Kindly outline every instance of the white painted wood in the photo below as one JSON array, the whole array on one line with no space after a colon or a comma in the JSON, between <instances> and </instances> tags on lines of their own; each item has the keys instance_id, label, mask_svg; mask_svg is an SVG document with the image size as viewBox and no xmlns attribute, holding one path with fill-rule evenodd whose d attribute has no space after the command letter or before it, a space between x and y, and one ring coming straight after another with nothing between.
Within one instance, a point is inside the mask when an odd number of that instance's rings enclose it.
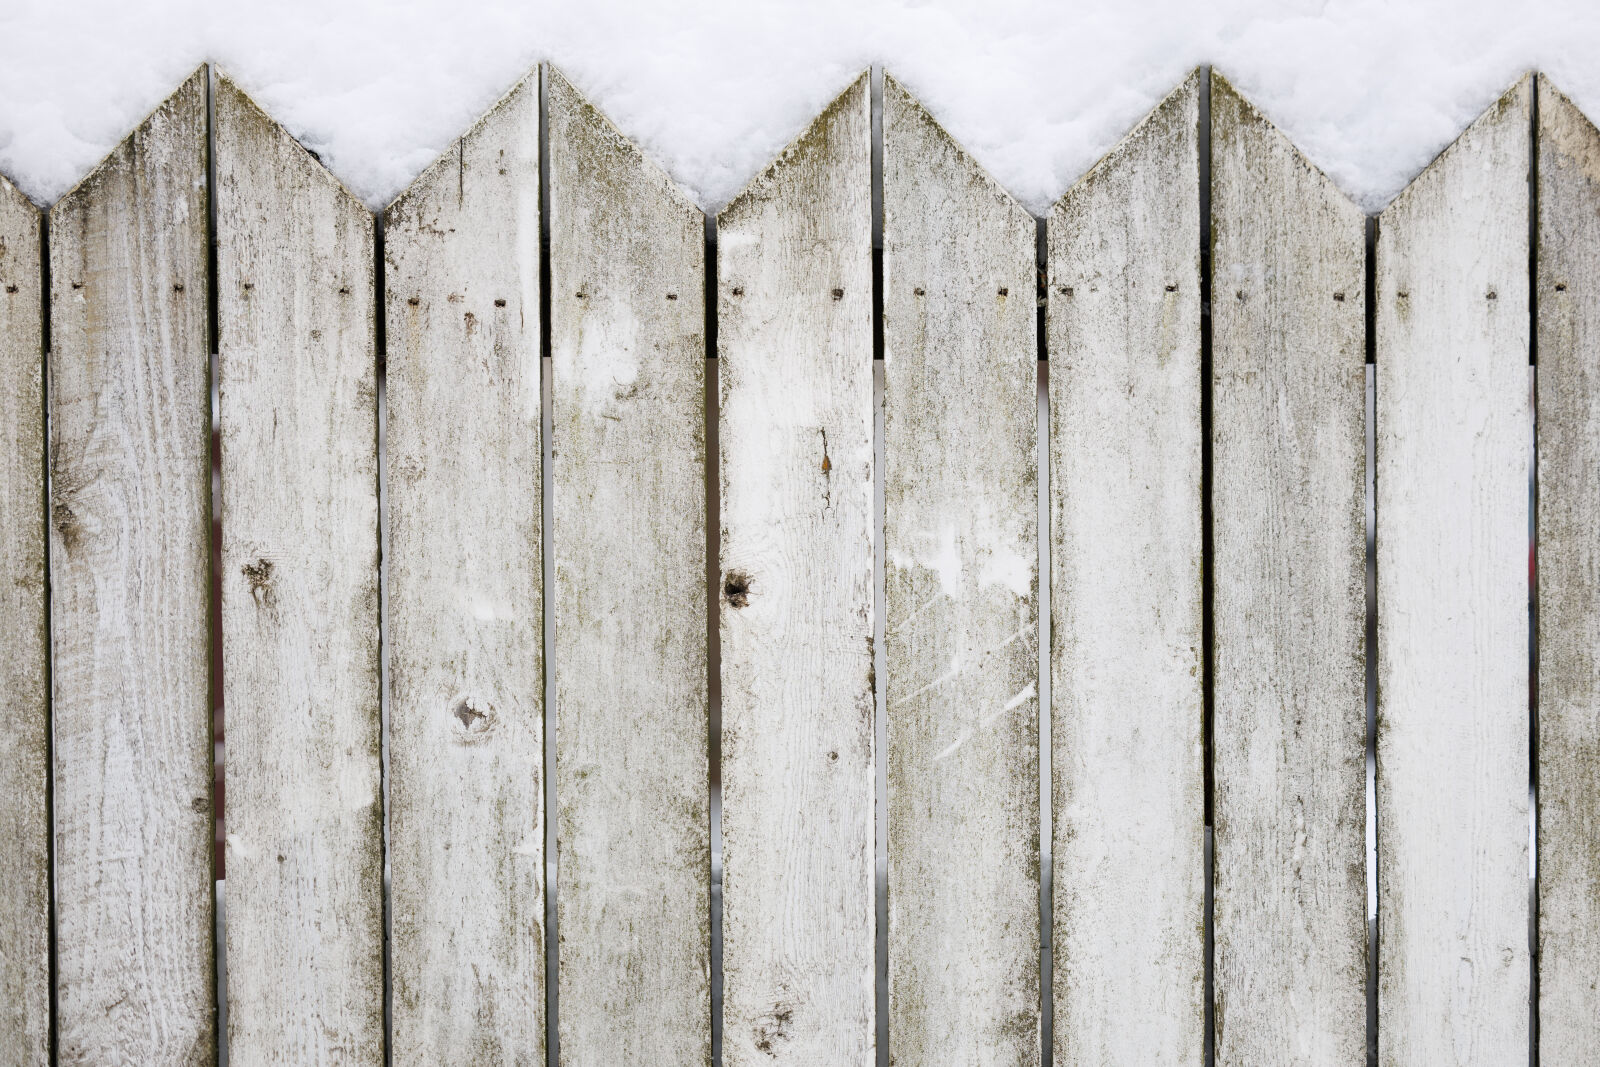
<instances>
[{"instance_id":1,"label":"white painted wood","mask_svg":"<svg viewBox=\"0 0 1600 1067\"><path fill-rule=\"evenodd\" d=\"M525 79L411 186L386 212L388 624L392 1039L395 1064L544 1064L543 624L541 490L538 76Z\"/></svg>"},{"instance_id":2,"label":"white painted wood","mask_svg":"<svg viewBox=\"0 0 1600 1067\"><path fill-rule=\"evenodd\" d=\"M219 76L215 94L221 455L223 684L227 723L226 785L228 1038L230 1064L380 1064L384 1061L382 827L380 756L374 229L372 215L228 78Z\"/></svg>"},{"instance_id":3,"label":"white painted wood","mask_svg":"<svg viewBox=\"0 0 1600 1067\"><path fill-rule=\"evenodd\" d=\"M1217 1062L1231 1064L1355 1065L1366 1056L1365 703L1365 220L1363 214L1218 73L1211 73L1213 700L1215 1023Z\"/></svg>"},{"instance_id":4,"label":"white painted wood","mask_svg":"<svg viewBox=\"0 0 1600 1067\"><path fill-rule=\"evenodd\" d=\"M1039 920L1038 640L1036 228L1034 219L993 181L893 78L884 78L884 462L888 766L889 1042L896 1063L1035 1063L1040 1059Z\"/></svg>"},{"instance_id":5,"label":"white painted wood","mask_svg":"<svg viewBox=\"0 0 1600 1067\"><path fill-rule=\"evenodd\" d=\"M1538 257L1536 281L1538 476L1538 1035L1541 1063L1580 1063L1600 1048L1600 758L1600 677L1595 656L1600 640L1600 396L1600 130L1541 76L1538 81Z\"/></svg>"},{"instance_id":6,"label":"white painted wood","mask_svg":"<svg viewBox=\"0 0 1600 1067\"><path fill-rule=\"evenodd\" d=\"M1386 1065L1497 1065L1525 1061L1529 1043L1528 872L1528 704L1527 563L1529 526L1528 252L1531 79L1524 79L1486 112L1387 208L1380 219L1377 253L1376 445L1377 449L1379 1058Z\"/></svg>"},{"instance_id":7,"label":"white painted wood","mask_svg":"<svg viewBox=\"0 0 1600 1067\"><path fill-rule=\"evenodd\" d=\"M1065 1065L1200 1064L1203 1044L1204 792L1202 753L1202 588L1200 378L1199 72L1194 73L1056 204L1049 218L1048 338L1050 343L1055 1063Z\"/></svg>"},{"instance_id":8,"label":"white painted wood","mask_svg":"<svg viewBox=\"0 0 1600 1067\"><path fill-rule=\"evenodd\" d=\"M202 1064L214 1059L211 705L209 686L209 375L207 302L206 70L202 67L50 212L51 625L52 629L58 1060L61 1064Z\"/></svg>"},{"instance_id":9,"label":"white painted wood","mask_svg":"<svg viewBox=\"0 0 1600 1067\"><path fill-rule=\"evenodd\" d=\"M0 177L0 435L8 444L0 479L0 687L6 695L6 729L0 731L0 841L10 842L0 859L0 1062L26 1067L43 1067L50 1062L50 976L49 653L46 596L45 432L42 340L41 213L5 179Z\"/></svg>"},{"instance_id":10,"label":"white painted wood","mask_svg":"<svg viewBox=\"0 0 1600 1067\"><path fill-rule=\"evenodd\" d=\"M724 1063L869 1065L874 1057L874 685L872 662L872 314L869 80L864 73L718 216L718 321L722 534L721 655L724 884Z\"/></svg>"},{"instance_id":11,"label":"white painted wood","mask_svg":"<svg viewBox=\"0 0 1600 1067\"><path fill-rule=\"evenodd\" d=\"M704 463L704 220L701 212L557 72L551 70L548 93L554 525L548 538L555 565L554 643L560 1029L561 1062L577 1065L710 1063L710 873Z\"/></svg>"}]
</instances>

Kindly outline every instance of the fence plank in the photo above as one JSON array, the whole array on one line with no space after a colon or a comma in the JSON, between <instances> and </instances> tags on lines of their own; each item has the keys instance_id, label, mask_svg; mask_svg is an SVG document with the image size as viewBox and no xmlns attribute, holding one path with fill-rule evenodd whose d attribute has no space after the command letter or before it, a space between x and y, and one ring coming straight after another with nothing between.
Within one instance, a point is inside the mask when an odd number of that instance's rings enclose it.
<instances>
[{"instance_id":1,"label":"fence plank","mask_svg":"<svg viewBox=\"0 0 1600 1067\"><path fill-rule=\"evenodd\" d=\"M1037 1063L1040 1057L1039 890L1036 227L1033 218L992 180L897 82L884 78L884 445L889 878L889 1041L897 1063Z\"/></svg>"},{"instance_id":2,"label":"fence plank","mask_svg":"<svg viewBox=\"0 0 1600 1067\"><path fill-rule=\"evenodd\" d=\"M1212 73L1212 462L1214 673L1213 743L1216 1045L1218 1062L1347 1065L1362 1062L1366 1054L1365 709L1365 224L1364 215L1218 74Z\"/></svg>"},{"instance_id":3,"label":"fence plank","mask_svg":"<svg viewBox=\"0 0 1600 1067\"><path fill-rule=\"evenodd\" d=\"M57 999L60 1063L201 1064L214 1058L211 706L209 687L209 374L207 302L206 70L201 68L50 213L51 618L52 622Z\"/></svg>"},{"instance_id":4,"label":"fence plank","mask_svg":"<svg viewBox=\"0 0 1600 1067\"><path fill-rule=\"evenodd\" d=\"M863 74L719 216L718 311L722 528L721 667L723 722L725 1062L731 1067L747 1064L871 1063L874 1045L874 785L872 641L872 305L869 81Z\"/></svg>"},{"instance_id":5,"label":"fence plank","mask_svg":"<svg viewBox=\"0 0 1600 1067\"><path fill-rule=\"evenodd\" d=\"M46 598L43 353L42 348L41 214L12 184L0 177L0 435L9 445L0 480L0 684L8 696L7 728L0 731L0 840L11 843L0 857L0 975L0 1062L41 1067L50 1062L50 820L47 795L49 774L49 657Z\"/></svg>"},{"instance_id":6,"label":"fence plank","mask_svg":"<svg viewBox=\"0 0 1600 1067\"><path fill-rule=\"evenodd\" d=\"M1600 1044L1600 829L1600 688L1595 649L1600 649L1600 483L1600 368L1594 357L1600 342L1600 131L1541 76L1538 81L1538 258L1536 280L1538 475L1538 975L1540 1060L1546 1064L1583 1062Z\"/></svg>"},{"instance_id":7,"label":"fence plank","mask_svg":"<svg viewBox=\"0 0 1600 1067\"><path fill-rule=\"evenodd\" d=\"M226 797L228 1002L230 1063L381 1064L384 1059L383 997L382 804L380 785L374 229L371 214L229 80L221 77L215 95L223 533L221 576L227 722Z\"/></svg>"},{"instance_id":8,"label":"fence plank","mask_svg":"<svg viewBox=\"0 0 1600 1067\"><path fill-rule=\"evenodd\" d=\"M549 72L550 250L554 483L555 639L561 1057L568 1064L710 1062L708 697L705 618L704 357L704 225L702 213L557 72Z\"/></svg>"},{"instance_id":9,"label":"fence plank","mask_svg":"<svg viewBox=\"0 0 1600 1067\"><path fill-rule=\"evenodd\" d=\"M1056 1063L1200 1063L1203 1041L1204 798L1201 751L1202 691L1200 364L1199 72L1194 73L1057 204L1049 217L1049 296L1052 560Z\"/></svg>"},{"instance_id":10,"label":"fence plank","mask_svg":"<svg viewBox=\"0 0 1600 1067\"><path fill-rule=\"evenodd\" d=\"M541 491L538 77L525 79L386 211L388 606L390 713L389 787L394 1058L400 1063L544 1063L543 625Z\"/></svg>"},{"instance_id":11,"label":"fence plank","mask_svg":"<svg viewBox=\"0 0 1600 1067\"><path fill-rule=\"evenodd\" d=\"M1380 220L1377 256L1378 771L1380 968L1380 1060L1386 1064L1504 1064L1527 1057L1529 1001L1528 918L1528 679L1527 592L1529 433L1528 366L1528 177L1531 87L1525 78L1484 114L1385 210Z\"/></svg>"}]
</instances>

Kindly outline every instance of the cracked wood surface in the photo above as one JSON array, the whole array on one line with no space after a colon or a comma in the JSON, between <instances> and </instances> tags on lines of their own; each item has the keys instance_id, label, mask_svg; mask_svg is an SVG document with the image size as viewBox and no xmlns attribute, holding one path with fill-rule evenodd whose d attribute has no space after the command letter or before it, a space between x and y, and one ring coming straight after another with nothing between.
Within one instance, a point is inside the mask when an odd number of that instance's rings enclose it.
<instances>
[{"instance_id":1,"label":"cracked wood surface","mask_svg":"<svg viewBox=\"0 0 1600 1067\"><path fill-rule=\"evenodd\" d=\"M884 78L884 471L888 767L889 1043L896 1063L1037 1063L1040 1058L1038 641L1036 237L1035 220L988 176L896 81Z\"/></svg>"},{"instance_id":2,"label":"cracked wood surface","mask_svg":"<svg viewBox=\"0 0 1600 1067\"><path fill-rule=\"evenodd\" d=\"M206 69L202 67L50 212L51 583L58 1060L61 1064L200 1065L214 1060L212 736L209 651L209 341L207 315Z\"/></svg>"},{"instance_id":3,"label":"cracked wood surface","mask_svg":"<svg viewBox=\"0 0 1600 1067\"><path fill-rule=\"evenodd\" d=\"M721 490L721 639L725 990L724 1061L731 1067L758 1064L871 1064L874 1053L874 682L872 674L873 311L871 249L871 142L868 77L864 73L719 216L718 276Z\"/></svg>"},{"instance_id":4,"label":"cracked wood surface","mask_svg":"<svg viewBox=\"0 0 1600 1067\"><path fill-rule=\"evenodd\" d=\"M226 77L217 78L215 99L221 487L224 518L221 569L226 721L228 1059L236 1067L266 1064L382 1064L385 1059L380 705L374 220L369 211Z\"/></svg>"}]
</instances>

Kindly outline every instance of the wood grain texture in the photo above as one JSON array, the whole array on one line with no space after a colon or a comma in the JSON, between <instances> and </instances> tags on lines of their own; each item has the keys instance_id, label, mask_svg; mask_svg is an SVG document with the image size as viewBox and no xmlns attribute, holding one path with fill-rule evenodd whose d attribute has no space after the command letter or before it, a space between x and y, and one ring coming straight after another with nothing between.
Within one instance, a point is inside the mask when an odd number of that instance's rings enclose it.
<instances>
[{"instance_id":1,"label":"wood grain texture","mask_svg":"<svg viewBox=\"0 0 1600 1067\"><path fill-rule=\"evenodd\" d=\"M702 213L557 72L550 71L548 100L554 524L548 539L555 566L554 652L561 1062L568 1064L710 1063L710 854L705 560L704 225Z\"/></svg>"},{"instance_id":2,"label":"wood grain texture","mask_svg":"<svg viewBox=\"0 0 1600 1067\"><path fill-rule=\"evenodd\" d=\"M1050 400L1055 1062L1062 1065L1200 1064L1203 1044L1204 797L1202 753L1202 590L1200 372L1199 72L1194 73L1059 202L1049 217Z\"/></svg>"},{"instance_id":3,"label":"wood grain texture","mask_svg":"<svg viewBox=\"0 0 1600 1067\"><path fill-rule=\"evenodd\" d=\"M221 456L223 681L227 721L226 798L228 1038L231 1064L381 1064L385 1060L379 642L374 224L370 213L226 77L218 77L215 99Z\"/></svg>"},{"instance_id":4,"label":"wood grain texture","mask_svg":"<svg viewBox=\"0 0 1600 1067\"><path fill-rule=\"evenodd\" d=\"M41 214L26 197L5 179L0 177L0 436L9 443L0 472L0 686L6 695L6 728L0 731L0 840L10 844L0 855L0 1062L21 1067L43 1067L50 1062L50 969L49 652L46 592L45 430L42 339Z\"/></svg>"},{"instance_id":5,"label":"wood grain texture","mask_svg":"<svg viewBox=\"0 0 1600 1067\"><path fill-rule=\"evenodd\" d=\"M719 216L718 307L722 529L721 665L724 882L725 1064L735 1067L751 1064L871 1064L874 1053L874 682L872 670L872 385L871 151L868 77L862 74Z\"/></svg>"},{"instance_id":6,"label":"wood grain texture","mask_svg":"<svg viewBox=\"0 0 1600 1067\"><path fill-rule=\"evenodd\" d=\"M210 1064L215 1057L209 604L209 372L207 302L206 70L201 68L50 212L50 325L51 583L58 1054L60 1064Z\"/></svg>"},{"instance_id":7,"label":"wood grain texture","mask_svg":"<svg viewBox=\"0 0 1600 1067\"><path fill-rule=\"evenodd\" d=\"M889 1044L893 1063L1036 1063L1040 1062L1037 442L1036 229L1034 219L993 181L895 80L884 78L884 462L888 766Z\"/></svg>"},{"instance_id":8,"label":"wood grain texture","mask_svg":"<svg viewBox=\"0 0 1600 1067\"><path fill-rule=\"evenodd\" d=\"M392 1024L393 1057L397 1064L544 1064L543 623L541 492L538 76L524 80L416 181L386 212L388 614Z\"/></svg>"},{"instance_id":9,"label":"wood grain texture","mask_svg":"<svg viewBox=\"0 0 1600 1067\"><path fill-rule=\"evenodd\" d=\"M1211 75L1213 671L1215 1022L1219 1064L1354 1065L1366 1056L1365 703L1365 216L1218 74Z\"/></svg>"},{"instance_id":10,"label":"wood grain texture","mask_svg":"<svg viewBox=\"0 0 1600 1067\"><path fill-rule=\"evenodd\" d=\"M1385 210L1380 219L1377 251L1376 380L1378 647L1379 1048L1382 1064L1497 1065L1526 1060L1529 1040L1528 877L1528 682L1527 563L1529 524L1528 254L1531 79L1524 79L1486 112Z\"/></svg>"},{"instance_id":11,"label":"wood grain texture","mask_svg":"<svg viewBox=\"0 0 1600 1067\"><path fill-rule=\"evenodd\" d=\"M1600 130L1541 76L1538 82L1538 253L1534 297L1537 310L1538 544L1538 1038L1542 1063L1580 1063L1600 1044L1600 750L1600 481L1600 262Z\"/></svg>"}]
</instances>

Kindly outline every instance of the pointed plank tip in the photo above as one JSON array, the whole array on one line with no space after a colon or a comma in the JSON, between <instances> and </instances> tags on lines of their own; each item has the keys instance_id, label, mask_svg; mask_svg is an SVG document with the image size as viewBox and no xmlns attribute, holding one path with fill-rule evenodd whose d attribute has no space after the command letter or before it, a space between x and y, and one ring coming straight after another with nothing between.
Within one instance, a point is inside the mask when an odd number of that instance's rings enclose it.
<instances>
[{"instance_id":1,"label":"pointed plank tip","mask_svg":"<svg viewBox=\"0 0 1600 1067\"><path fill-rule=\"evenodd\" d=\"M1600 129L1573 100L1554 86L1546 76L1540 75L1537 80L1539 135L1541 144L1547 144L1554 149L1553 161L1558 167L1577 166L1590 184L1600 184Z\"/></svg>"},{"instance_id":2,"label":"pointed plank tip","mask_svg":"<svg viewBox=\"0 0 1600 1067\"><path fill-rule=\"evenodd\" d=\"M951 134L924 103L889 73L885 70L883 85L883 104L884 144L886 154L894 152L899 129L907 124L919 128L925 144L929 139L942 144L953 156L957 166L986 187L990 193L1007 205L1011 213L1031 226L1036 217L992 175L960 141Z\"/></svg>"},{"instance_id":3,"label":"pointed plank tip","mask_svg":"<svg viewBox=\"0 0 1600 1067\"><path fill-rule=\"evenodd\" d=\"M1431 184L1439 173L1449 167L1452 160L1464 150L1502 128L1526 140L1532 135L1532 115L1535 75L1530 71L1524 73L1486 108L1453 140L1440 151L1383 209L1380 218L1388 218L1393 213L1404 210L1418 188Z\"/></svg>"},{"instance_id":4,"label":"pointed plank tip","mask_svg":"<svg viewBox=\"0 0 1600 1067\"><path fill-rule=\"evenodd\" d=\"M308 176L316 175L354 205L371 214L364 200L348 187L323 161L320 155L307 147L221 68L215 68L213 107L215 118L217 151L220 164L233 126L253 128L257 136L271 138L295 150L288 155L307 164L305 171Z\"/></svg>"},{"instance_id":5,"label":"pointed plank tip","mask_svg":"<svg viewBox=\"0 0 1600 1067\"><path fill-rule=\"evenodd\" d=\"M563 129L582 130L596 146L603 145L617 156L612 161L613 168L624 159L645 179L659 184L669 199L681 209L703 217L704 213L692 195L682 187L664 165L647 153L618 127L605 112L598 107L554 64L545 64L550 133L550 153L553 158L564 149L560 143Z\"/></svg>"},{"instance_id":6,"label":"pointed plank tip","mask_svg":"<svg viewBox=\"0 0 1600 1067\"><path fill-rule=\"evenodd\" d=\"M210 70L209 64L202 63L193 71L164 99L147 113L123 139L49 208L51 218L76 209L76 205L102 185L108 175L129 165L138 145L150 136L156 128L176 118L198 124L197 133L199 149L204 154L206 91Z\"/></svg>"},{"instance_id":7,"label":"pointed plank tip","mask_svg":"<svg viewBox=\"0 0 1600 1067\"><path fill-rule=\"evenodd\" d=\"M1259 159L1266 153L1281 155L1311 176L1314 185L1321 187L1324 203L1343 214L1365 218L1365 213L1328 175L1304 154L1289 136L1227 78L1213 68L1210 79L1213 185L1215 189L1217 170L1231 146L1240 149L1245 157Z\"/></svg>"},{"instance_id":8,"label":"pointed plank tip","mask_svg":"<svg viewBox=\"0 0 1600 1067\"><path fill-rule=\"evenodd\" d=\"M1053 217L1063 210L1082 190L1103 180L1124 160L1137 153L1145 142L1151 139L1170 135L1183 126L1189 126L1189 134L1198 152L1199 98L1204 69L1197 66L1153 108L1118 142L1069 187L1067 191L1051 206L1049 215Z\"/></svg>"},{"instance_id":9,"label":"pointed plank tip","mask_svg":"<svg viewBox=\"0 0 1600 1067\"><path fill-rule=\"evenodd\" d=\"M861 132L870 147L870 94L871 72L870 68L861 72L822 109L792 141L787 145L718 212L718 220L741 212L749 201L765 197L782 179L783 174L799 162L822 152L831 141L840 122L855 113L856 118L866 120Z\"/></svg>"},{"instance_id":10,"label":"pointed plank tip","mask_svg":"<svg viewBox=\"0 0 1600 1067\"><path fill-rule=\"evenodd\" d=\"M488 135L502 125L514 128L520 122L531 122L534 139L538 134L538 97L541 67L535 66L516 81L459 136L454 140L421 172L383 208L381 213L386 224L424 189L438 182L443 172L451 168L459 168L462 152L477 140ZM532 109L532 114L517 115L519 109Z\"/></svg>"}]
</instances>

